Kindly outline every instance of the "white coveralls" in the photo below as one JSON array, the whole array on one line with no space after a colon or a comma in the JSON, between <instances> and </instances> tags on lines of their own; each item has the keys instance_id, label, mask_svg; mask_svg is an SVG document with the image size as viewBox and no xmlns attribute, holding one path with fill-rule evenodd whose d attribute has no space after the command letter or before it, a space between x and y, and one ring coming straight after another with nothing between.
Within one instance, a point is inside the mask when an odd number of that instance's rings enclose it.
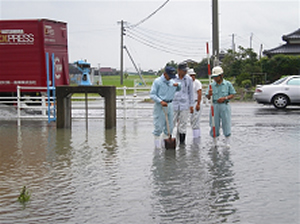
<instances>
[{"instance_id":1,"label":"white coveralls","mask_svg":"<svg viewBox=\"0 0 300 224\"><path fill-rule=\"evenodd\" d=\"M199 80L195 79L193 82L194 106L194 111L192 115L191 113L190 120L191 125L193 132L193 137L196 138L200 137L200 121L202 110L202 100L200 103L200 110L198 111L197 112L196 107L198 99L198 90L202 90L202 84Z\"/></svg>"},{"instance_id":2,"label":"white coveralls","mask_svg":"<svg viewBox=\"0 0 300 224\"><path fill-rule=\"evenodd\" d=\"M225 97L232 94L236 94L236 92L233 86L230 82L223 79L223 81L220 85L215 82L212 83L213 96L212 100L214 109L214 114L215 126L216 136L217 138L220 134L220 124L222 120L222 127L223 133L225 137L229 137L231 134L231 108L229 104L229 100L225 100L224 103L218 103L217 100L222 97ZM211 126L210 134L213 138L212 120L211 111L210 114L210 128ZM208 95L208 90L207 88L206 95Z\"/></svg>"},{"instance_id":3,"label":"white coveralls","mask_svg":"<svg viewBox=\"0 0 300 224\"><path fill-rule=\"evenodd\" d=\"M181 88L181 84L180 86L179 82L177 87L172 85L175 83L173 79L169 80L169 81L165 79L164 75L162 75L154 80L150 93L150 98L156 103L154 104L153 117L154 129L152 133L155 137L159 137L163 131L165 135L168 135L166 124L166 119L165 114L163 110L167 111L170 129L170 133L172 133L173 129L173 109L172 102L175 92L180 90ZM163 108L161 104L159 102L164 101L168 103L168 107Z\"/></svg>"},{"instance_id":4,"label":"white coveralls","mask_svg":"<svg viewBox=\"0 0 300 224\"><path fill-rule=\"evenodd\" d=\"M178 122L177 128L179 133L180 134L186 134L186 132L188 121L190 111L190 107L193 107L194 103L193 88L193 82L192 78L188 75L185 75L181 80L178 75L177 73L175 80L174 78L174 82L181 83L181 90L178 92L176 92L173 100L174 116L173 120L174 128Z\"/></svg>"}]
</instances>

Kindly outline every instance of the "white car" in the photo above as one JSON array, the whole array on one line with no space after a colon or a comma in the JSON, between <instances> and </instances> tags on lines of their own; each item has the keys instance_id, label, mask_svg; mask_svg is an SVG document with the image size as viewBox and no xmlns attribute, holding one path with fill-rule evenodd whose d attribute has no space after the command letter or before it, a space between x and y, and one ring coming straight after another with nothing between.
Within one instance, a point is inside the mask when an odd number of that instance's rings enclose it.
<instances>
[{"instance_id":1,"label":"white car","mask_svg":"<svg viewBox=\"0 0 300 224\"><path fill-rule=\"evenodd\" d=\"M259 103L266 104L273 104L276 108L281 109L285 108L288 105L300 105L300 75L291 75L293 76L288 76L278 80L271 84L265 85L257 85L253 98Z\"/></svg>"}]
</instances>

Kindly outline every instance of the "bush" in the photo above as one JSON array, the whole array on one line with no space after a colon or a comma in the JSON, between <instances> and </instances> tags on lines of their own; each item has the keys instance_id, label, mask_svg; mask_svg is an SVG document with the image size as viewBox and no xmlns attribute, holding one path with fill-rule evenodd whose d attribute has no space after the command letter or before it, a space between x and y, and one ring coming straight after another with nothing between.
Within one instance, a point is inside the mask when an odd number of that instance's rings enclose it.
<instances>
[{"instance_id":1,"label":"bush","mask_svg":"<svg viewBox=\"0 0 300 224\"><path fill-rule=\"evenodd\" d=\"M243 73L239 75L238 75L236 79L236 84L239 86L243 86L242 82L246 80L250 80L251 76L249 73Z\"/></svg>"},{"instance_id":2,"label":"bush","mask_svg":"<svg viewBox=\"0 0 300 224\"><path fill-rule=\"evenodd\" d=\"M250 89L248 88L252 87L252 83L250 79L245 79L247 80L242 81L241 86L247 89Z\"/></svg>"}]
</instances>

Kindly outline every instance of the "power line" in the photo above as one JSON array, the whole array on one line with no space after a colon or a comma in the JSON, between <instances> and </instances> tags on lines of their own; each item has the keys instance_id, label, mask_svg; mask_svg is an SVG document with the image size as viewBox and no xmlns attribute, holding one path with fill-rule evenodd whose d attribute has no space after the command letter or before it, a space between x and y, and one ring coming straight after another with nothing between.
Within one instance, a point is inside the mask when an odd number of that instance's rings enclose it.
<instances>
[{"instance_id":1,"label":"power line","mask_svg":"<svg viewBox=\"0 0 300 224\"><path fill-rule=\"evenodd\" d=\"M199 50L198 52L197 49L192 49L195 51L190 51L185 47L178 47L178 45L173 46L175 45L166 44L168 45L161 43L157 43L152 41L136 35L132 35L134 36L130 36L140 40L142 40L142 41L152 45L166 49L168 49L174 51L179 51L179 50L176 49L180 49L180 51L181 52L183 52L189 54L198 54ZM175 50L174 49L175 47Z\"/></svg>"},{"instance_id":2,"label":"power line","mask_svg":"<svg viewBox=\"0 0 300 224\"><path fill-rule=\"evenodd\" d=\"M164 38L162 39L163 38L158 39L158 38L147 35L141 34L143 33L138 33L132 32L128 30L129 34L130 34L135 37L143 40L146 41L150 42L154 44L161 45L159 46L164 45L170 47L179 48L187 50L196 51L203 49L203 48L199 47L201 46L201 43L197 42L197 44L195 41L191 43L190 44L184 41L175 42L177 41L172 39L169 41Z\"/></svg>"},{"instance_id":3,"label":"power line","mask_svg":"<svg viewBox=\"0 0 300 224\"><path fill-rule=\"evenodd\" d=\"M134 30L128 29L128 33L129 32L133 34L142 36L149 39L158 41L159 43L164 42L170 44L170 42L173 43L177 45L182 45L195 48L199 47L199 44L202 42L200 38L192 38L194 37L187 38L189 37L178 39L171 36L173 35L160 36L153 32L147 32L141 31L137 29ZM203 40L203 42L208 39Z\"/></svg>"},{"instance_id":4,"label":"power line","mask_svg":"<svg viewBox=\"0 0 300 224\"><path fill-rule=\"evenodd\" d=\"M202 54L180 51L163 46L159 46L156 44L150 42L146 40L139 39L133 36L129 35L127 35L127 37L132 39L140 43L149 47L166 53L175 54L177 55L186 57L187 56L192 57L190 56L194 56L198 57L203 55Z\"/></svg>"},{"instance_id":5,"label":"power line","mask_svg":"<svg viewBox=\"0 0 300 224\"><path fill-rule=\"evenodd\" d=\"M143 23L150 18L155 14L166 5L169 1L170 0L165 1L158 9L157 9L148 16L139 22L135 24L130 26L130 28L134 28L138 26Z\"/></svg>"},{"instance_id":6,"label":"power line","mask_svg":"<svg viewBox=\"0 0 300 224\"><path fill-rule=\"evenodd\" d=\"M176 39L181 39L181 42L183 38L185 42L186 41L188 40L191 41L199 40L208 41L206 40L211 38L209 37L202 37L202 38L197 36L197 37L182 35L177 35L169 33L162 32L149 29L145 29L145 28L138 27L138 28L133 31L140 32L156 36L163 36L161 37L166 38L171 39L169 38ZM129 28L130 30L130 27ZM137 31L138 30L140 31Z\"/></svg>"},{"instance_id":7,"label":"power line","mask_svg":"<svg viewBox=\"0 0 300 224\"><path fill-rule=\"evenodd\" d=\"M154 49L167 53L174 54L181 56L188 56L186 55L181 53L177 53L173 51L160 48L156 47L156 46L145 42L131 36L127 36L130 38L142 44Z\"/></svg>"}]
</instances>

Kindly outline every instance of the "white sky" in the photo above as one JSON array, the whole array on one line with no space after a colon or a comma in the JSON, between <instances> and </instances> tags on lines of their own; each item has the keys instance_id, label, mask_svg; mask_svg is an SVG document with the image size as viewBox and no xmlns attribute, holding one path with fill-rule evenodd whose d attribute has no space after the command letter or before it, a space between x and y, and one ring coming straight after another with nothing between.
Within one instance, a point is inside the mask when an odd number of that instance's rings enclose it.
<instances>
[{"instance_id":1,"label":"white sky","mask_svg":"<svg viewBox=\"0 0 300 224\"><path fill-rule=\"evenodd\" d=\"M68 22L69 56L69 61L73 62L79 59L87 59L94 66L120 68L120 25L116 23L121 20L127 21L128 25L137 23L149 15L165 2L165 0L151 0L147 1L139 0L134 1L116 0L105 1L97 0L90 1L76 0L71 1L45 0L32 1L24 0L0 0L0 19L18 19L47 18ZM170 0L165 6L152 17L137 27L127 31L124 42L138 66L145 70L151 69L156 70L163 68L166 63L172 60L179 62L189 58L199 62L206 57L205 42L209 42L212 49L212 0L206 0ZM261 43L264 50L276 47L284 43L281 38L283 34L288 34L300 28L300 0L251 0L219 0L219 13L220 49L226 50L232 48L232 34L235 34L235 44L250 48L250 37L253 32L252 46L258 54ZM125 51L124 54L124 68L131 71L133 67ZM137 39L153 47L147 46L131 38Z\"/></svg>"}]
</instances>

